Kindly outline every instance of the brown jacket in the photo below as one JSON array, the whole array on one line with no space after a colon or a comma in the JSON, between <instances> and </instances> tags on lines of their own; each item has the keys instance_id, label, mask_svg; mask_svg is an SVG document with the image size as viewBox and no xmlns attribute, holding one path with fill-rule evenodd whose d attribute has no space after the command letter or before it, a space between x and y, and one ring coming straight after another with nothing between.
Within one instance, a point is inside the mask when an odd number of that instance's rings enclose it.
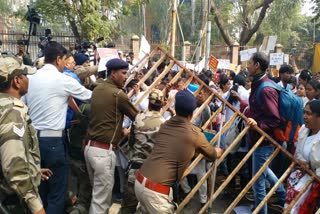
<instances>
[{"instance_id":1,"label":"brown jacket","mask_svg":"<svg viewBox=\"0 0 320 214\"><path fill-rule=\"evenodd\" d=\"M175 116L161 125L159 132L155 140L155 145L152 152L144 163L141 169L141 172L144 176L152 181L168 186L172 186L176 179L180 180L180 178L190 162L196 151L201 153L210 160L215 160L217 155L213 146L210 146L204 135L199 128L193 125L187 118L179 116Z\"/></svg>"}]
</instances>

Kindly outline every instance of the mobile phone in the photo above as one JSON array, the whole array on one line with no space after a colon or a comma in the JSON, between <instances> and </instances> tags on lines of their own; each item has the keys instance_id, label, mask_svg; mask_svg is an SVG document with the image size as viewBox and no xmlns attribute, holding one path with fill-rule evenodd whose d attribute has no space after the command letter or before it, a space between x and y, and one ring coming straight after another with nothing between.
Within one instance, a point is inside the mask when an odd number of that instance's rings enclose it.
<instances>
[{"instance_id":1,"label":"mobile phone","mask_svg":"<svg viewBox=\"0 0 320 214\"><path fill-rule=\"evenodd\" d=\"M292 48L290 52L290 55L294 55L296 50L296 48Z\"/></svg>"}]
</instances>

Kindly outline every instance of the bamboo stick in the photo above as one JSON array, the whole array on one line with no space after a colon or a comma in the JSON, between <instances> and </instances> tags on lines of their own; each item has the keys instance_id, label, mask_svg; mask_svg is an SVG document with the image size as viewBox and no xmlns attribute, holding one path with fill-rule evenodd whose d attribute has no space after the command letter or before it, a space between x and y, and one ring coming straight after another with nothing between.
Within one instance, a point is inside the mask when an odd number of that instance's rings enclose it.
<instances>
[{"instance_id":1,"label":"bamboo stick","mask_svg":"<svg viewBox=\"0 0 320 214\"><path fill-rule=\"evenodd\" d=\"M275 156L279 153L280 149L278 148L276 148L276 149L272 154L262 166L256 174L250 181L247 185L241 192L237 197L231 204L227 209L225 212L226 213L231 213L234 208L242 198L256 181L261 175L269 165Z\"/></svg>"},{"instance_id":2,"label":"bamboo stick","mask_svg":"<svg viewBox=\"0 0 320 214\"><path fill-rule=\"evenodd\" d=\"M295 204L306 190L307 190L308 186L311 185L314 180L314 178L312 175L309 180L306 183L298 194L291 202L287 208L285 209L283 213L285 214L289 213Z\"/></svg>"},{"instance_id":3,"label":"bamboo stick","mask_svg":"<svg viewBox=\"0 0 320 214\"><path fill-rule=\"evenodd\" d=\"M295 165L295 163L291 163L291 165L289 167L280 178L277 183L273 186L266 196L260 203L253 212L253 214L258 214L258 213L263 207L266 202L271 198L273 194L276 190L283 182L292 171L294 169Z\"/></svg>"}]
</instances>

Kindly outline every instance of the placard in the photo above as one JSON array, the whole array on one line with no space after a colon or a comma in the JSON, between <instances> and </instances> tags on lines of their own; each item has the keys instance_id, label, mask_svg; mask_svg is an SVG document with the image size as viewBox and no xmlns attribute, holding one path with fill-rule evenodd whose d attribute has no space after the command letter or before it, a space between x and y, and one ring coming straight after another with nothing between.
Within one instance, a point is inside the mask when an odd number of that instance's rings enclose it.
<instances>
[{"instance_id":1,"label":"placard","mask_svg":"<svg viewBox=\"0 0 320 214\"><path fill-rule=\"evenodd\" d=\"M271 53L270 56L270 65L282 65L284 60L284 53Z\"/></svg>"}]
</instances>

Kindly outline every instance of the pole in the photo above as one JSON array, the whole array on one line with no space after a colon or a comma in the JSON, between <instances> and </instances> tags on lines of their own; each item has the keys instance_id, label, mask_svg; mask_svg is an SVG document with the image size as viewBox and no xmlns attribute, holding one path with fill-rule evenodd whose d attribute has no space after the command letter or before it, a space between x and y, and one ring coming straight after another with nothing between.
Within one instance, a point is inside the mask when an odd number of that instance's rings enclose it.
<instances>
[{"instance_id":1,"label":"pole","mask_svg":"<svg viewBox=\"0 0 320 214\"><path fill-rule=\"evenodd\" d=\"M31 34L32 26L33 25L31 21L30 22L29 29L27 43L27 47L26 52L28 55L29 51L29 46Z\"/></svg>"},{"instance_id":2,"label":"pole","mask_svg":"<svg viewBox=\"0 0 320 214\"><path fill-rule=\"evenodd\" d=\"M196 57L195 64L198 64L200 60L201 51L202 43L202 30L200 30L199 35L199 44L198 42L196 53Z\"/></svg>"},{"instance_id":3,"label":"pole","mask_svg":"<svg viewBox=\"0 0 320 214\"><path fill-rule=\"evenodd\" d=\"M208 21L207 24L207 29L206 44L205 60L205 70L208 70L208 64L210 53L210 47L211 31L211 21Z\"/></svg>"},{"instance_id":4,"label":"pole","mask_svg":"<svg viewBox=\"0 0 320 214\"><path fill-rule=\"evenodd\" d=\"M147 35L146 30L146 8L144 7L146 7L143 3L142 7L142 11L143 21L143 28L144 36L147 37L147 36L146 33Z\"/></svg>"},{"instance_id":5,"label":"pole","mask_svg":"<svg viewBox=\"0 0 320 214\"><path fill-rule=\"evenodd\" d=\"M177 4L177 0L173 0L172 17L172 23L171 40L171 54L174 58L175 53L175 49L176 35L176 18Z\"/></svg>"}]
</instances>

